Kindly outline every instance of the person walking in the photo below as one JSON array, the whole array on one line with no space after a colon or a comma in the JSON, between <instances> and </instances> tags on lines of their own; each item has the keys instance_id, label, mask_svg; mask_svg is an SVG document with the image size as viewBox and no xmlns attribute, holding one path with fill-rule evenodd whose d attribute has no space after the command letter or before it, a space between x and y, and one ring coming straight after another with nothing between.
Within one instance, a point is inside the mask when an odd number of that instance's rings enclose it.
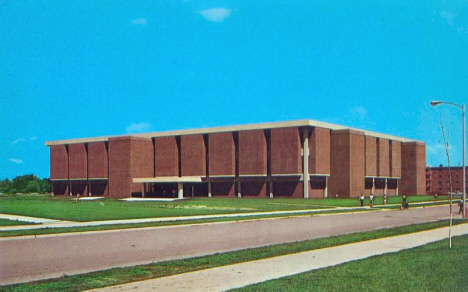
<instances>
[{"instance_id":1,"label":"person walking","mask_svg":"<svg viewBox=\"0 0 468 292\"><path fill-rule=\"evenodd\" d=\"M407 209L408 207L406 195L403 194L402 199L402 209Z\"/></svg>"},{"instance_id":2,"label":"person walking","mask_svg":"<svg viewBox=\"0 0 468 292\"><path fill-rule=\"evenodd\" d=\"M373 207L374 199L374 195L375 194L371 193L369 198L370 200L370 202L369 202L371 209Z\"/></svg>"},{"instance_id":3,"label":"person walking","mask_svg":"<svg viewBox=\"0 0 468 292\"><path fill-rule=\"evenodd\" d=\"M360 200L361 207L363 207L365 199L364 195L362 194L361 193Z\"/></svg>"},{"instance_id":4,"label":"person walking","mask_svg":"<svg viewBox=\"0 0 468 292\"><path fill-rule=\"evenodd\" d=\"M462 199L460 199L458 203L459 207L459 214L462 213L463 213L464 203Z\"/></svg>"}]
</instances>

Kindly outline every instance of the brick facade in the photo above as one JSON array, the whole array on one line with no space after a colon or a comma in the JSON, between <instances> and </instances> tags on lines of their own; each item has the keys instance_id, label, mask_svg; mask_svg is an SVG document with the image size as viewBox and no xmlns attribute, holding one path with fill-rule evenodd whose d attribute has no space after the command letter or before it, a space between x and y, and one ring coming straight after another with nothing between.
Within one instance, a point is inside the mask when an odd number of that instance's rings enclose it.
<instances>
[{"instance_id":1,"label":"brick facade","mask_svg":"<svg viewBox=\"0 0 468 292\"><path fill-rule=\"evenodd\" d=\"M171 136L173 137L156 137L155 140L154 149L156 176L179 176L179 153L177 141L177 137Z\"/></svg>"},{"instance_id":2,"label":"brick facade","mask_svg":"<svg viewBox=\"0 0 468 292\"><path fill-rule=\"evenodd\" d=\"M298 174L302 173L301 140L299 130L298 128L281 128L279 129L271 129L271 174Z\"/></svg>"},{"instance_id":3,"label":"brick facade","mask_svg":"<svg viewBox=\"0 0 468 292\"><path fill-rule=\"evenodd\" d=\"M128 197L131 193L131 183L132 185L130 170L131 165L130 158L130 147L131 149L130 137L118 137L116 138L109 138L109 191L112 195L112 197Z\"/></svg>"},{"instance_id":4,"label":"brick facade","mask_svg":"<svg viewBox=\"0 0 468 292\"><path fill-rule=\"evenodd\" d=\"M453 193L463 193L463 167L450 167L450 172L448 167L438 166L440 167L426 167L426 194L449 194L450 190L450 185ZM468 167L465 171L466 180L468 178ZM468 186L466 186L466 191L468 194Z\"/></svg>"},{"instance_id":5,"label":"brick facade","mask_svg":"<svg viewBox=\"0 0 468 292\"><path fill-rule=\"evenodd\" d=\"M425 166L425 143L384 135L355 130L322 126L309 126L310 122L285 123L283 127L270 124L260 126L219 128L205 131L178 131L173 134L166 134L95 138L50 143L51 179L54 194L63 195L79 193L114 197L145 196L176 196L179 191L188 196L193 196L262 197L285 197L302 198L308 193L308 198L320 198L324 196L357 197L362 193L374 191L376 195L389 194L424 194L426 189ZM308 137L308 159L303 159L303 147ZM309 183L304 190L304 176L308 174ZM308 171L302 164L307 163Z\"/></svg>"},{"instance_id":6,"label":"brick facade","mask_svg":"<svg viewBox=\"0 0 468 292\"><path fill-rule=\"evenodd\" d=\"M229 132L224 133L217 133L209 134L209 169L210 175L224 176L228 175L233 176L236 174L236 167L235 165L236 161L235 152L236 152L233 133Z\"/></svg>"},{"instance_id":7,"label":"brick facade","mask_svg":"<svg viewBox=\"0 0 468 292\"><path fill-rule=\"evenodd\" d=\"M151 139L128 137L123 137L109 138L109 167L110 171L109 176L109 187L113 197L127 197L134 192L141 192L141 185L133 183L133 177L154 177L154 169L153 144Z\"/></svg>"},{"instance_id":8,"label":"brick facade","mask_svg":"<svg viewBox=\"0 0 468 292\"><path fill-rule=\"evenodd\" d=\"M390 161L389 144L389 140L385 139L378 139L377 149L378 149L377 171L377 175L381 177L388 177L390 174Z\"/></svg>"},{"instance_id":9,"label":"brick facade","mask_svg":"<svg viewBox=\"0 0 468 292\"><path fill-rule=\"evenodd\" d=\"M251 130L249 131L242 131L238 133L239 141L239 171L240 175L248 175L267 174L267 143L264 131L262 130Z\"/></svg>"},{"instance_id":10,"label":"brick facade","mask_svg":"<svg viewBox=\"0 0 468 292\"><path fill-rule=\"evenodd\" d=\"M130 165L130 171L131 173L130 180L135 177L140 178L149 178L154 177L154 157L153 144L151 139L139 138L135 139L131 139L131 152L130 156L131 160ZM131 188L132 193L134 192L138 193L141 192L141 184L132 183Z\"/></svg>"},{"instance_id":11,"label":"brick facade","mask_svg":"<svg viewBox=\"0 0 468 292\"><path fill-rule=\"evenodd\" d=\"M390 176L393 177L401 177L401 142L397 141L390 141Z\"/></svg>"},{"instance_id":12,"label":"brick facade","mask_svg":"<svg viewBox=\"0 0 468 292\"><path fill-rule=\"evenodd\" d=\"M68 180L69 176L68 175L68 145L58 145L50 147L50 179L63 179Z\"/></svg>"},{"instance_id":13,"label":"brick facade","mask_svg":"<svg viewBox=\"0 0 468 292\"><path fill-rule=\"evenodd\" d=\"M314 174L330 174L330 130L316 127L312 129L309 133L309 173Z\"/></svg>"},{"instance_id":14,"label":"brick facade","mask_svg":"<svg viewBox=\"0 0 468 292\"><path fill-rule=\"evenodd\" d=\"M402 144L401 155L402 156L401 161L402 164L401 169L402 175L400 192L407 194L426 194L425 169L426 153L426 149L424 144L419 142L409 142Z\"/></svg>"},{"instance_id":15,"label":"brick facade","mask_svg":"<svg viewBox=\"0 0 468 292\"><path fill-rule=\"evenodd\" d=\"M108 153L106 143L102 142L98 142L94 143L88 143L88 178L108 178Z\"/></svg>"},{"instance_id":16,"label":"brick facade","mask_svg":"<svg viewBox=\"0 0 468 292\"><path fill-rule=\"evenodd\" d=\"M203 135L188 135L181 137L181 170L182 176L206 176L206 144Z\"/></svg>"},{"instance_id":17,"label":"brick facade","mask_svg":"<svg viewBox=\"0 0 468 292\"><path fill-rule=\"evenodd\" d=\"M377 176L377 138L369 136L365 136L365 175L368 176Z\"/></svg>"},{"instance_id":18,"label":"brick facade","mask_svg":"<svg viewBox=\"0 0 468 292\"><path fill-rule=\"evenodd\" d=\"M70 179L87 179L87 153L86 146L83 142L79 144L73 144L69 145L69 175Z\"/></svg>"},{"instance_id":19,"label":"brick facade","mask_svg":"<svg viewBox=\"0 0 468 292\"><path fill-rule=\"evenodd\" d=\"M330 185L330 194L333 196L337 195L340 197L359 197L365 190L365 158L366 154L365 149L365 137L363 132L351 130L338 130L332 132L331 141L331 152L333 153L331 162Z\"/></svg>"}]
</instances>

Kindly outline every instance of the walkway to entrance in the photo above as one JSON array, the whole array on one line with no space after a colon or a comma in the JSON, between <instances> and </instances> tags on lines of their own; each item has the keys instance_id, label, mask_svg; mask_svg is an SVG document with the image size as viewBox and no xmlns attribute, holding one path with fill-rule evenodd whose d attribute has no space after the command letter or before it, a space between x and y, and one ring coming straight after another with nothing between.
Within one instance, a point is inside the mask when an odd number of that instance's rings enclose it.
<instances>
[{"instance_id":1,"label":"walkway to entrance","mask_svg":"<svg viewBox=\"0 0 468 292\"><path fill-rule=\"evenodd\" d=\"M189 221L207 219L224 218L253 217L274 215L272 216L283 215L287 216L292 215L300 215L310 213L323 213L330 212L330 209L309 209L307 210L280 211L262 212L241 213L225 214L202 215L188 216L165 217L134 219L111 220L80 222L45 219L44 224L34 225L24 225L4 226L0 226L0 231L28 230L48 228L60 228L81 227L107 225L130 224L164 222ZM369 209L369 207L353 207L349 208L333 208L333 211L347 211ZM0 214L0 219L3 216L16 216L14 215ZM20 220L24 222L29 220ZM43 218L35 218L39 220Z\"/></svg>"},{"instance_id":2,"label":"walkway to entrance","mask_svg":"<svg viewBox=\"0 0 468 292\"><path fill-rule=\"evenodd\" d=\"M81 227L107 225L130 224L164 222L189 221L206 219L225 218L246 218L250 217L254 218L260 216L278 216L282 215L287 216L295 215L299 216L307 214L313 214L313 216L321 216L333 210L334 214L328 214L331 215L337 215L341 213L339 211L352 213L355 211L371 210L375 212L384 211L390 211L391 207L396 205L390 204L379 208L361 207L338 207L330 208L283 211L259 212L224 214L202 215L187 216L165 217L134 219L111 220L99 221L78 222L72 221L66 221L42 218L28 217L5 214L0 214L0 218L38 223L42 223L43 224L31 225L0 226L0 231L29 230L48 228L60 228ZM416 209L418 205L423 205L426 203L422 202L423 203L411 203L412 209ZM437 206L433 206L431 207L418 207L421 208L437 208ZM141 198L132 198L138 200ZM121 199L125 200L129 199Z\"/></svg>"}]
</instances>

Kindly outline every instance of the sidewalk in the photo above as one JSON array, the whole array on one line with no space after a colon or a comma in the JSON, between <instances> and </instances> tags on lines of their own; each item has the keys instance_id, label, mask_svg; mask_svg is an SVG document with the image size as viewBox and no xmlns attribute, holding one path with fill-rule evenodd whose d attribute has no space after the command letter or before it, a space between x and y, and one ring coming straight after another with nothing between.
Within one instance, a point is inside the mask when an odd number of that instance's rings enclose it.
<instances>
[{"instance_id":1,"label":"sidewalk","mask_svg":"<svg viewBox=\"0 0 468 292\"><path fill-rule=\"evenodd\" d=\"M91 290L89 291L131 291L138 290L147 291L151 290L158 291L223 291L305 272L387 253L396 252L448 238L448 227L433 230L373 240L333 247L249 262L192 272L166 277ZM468 234L468 224L462 224L452 227L452 236L458 236Z\"/></svg>"},{"instance_id":2,"label":"sidewalk","mask_svg":"<svg viewBox=\"0 0 468 292\"><path fill-rule=\"evenodd\" d=\"M79 222L48 219L4 214L0 214L0 218L24 221L36 223L42 223L35 225L26 225L0 226L0 231L34 230L48 228L60 228L83 227L107 225L130 224L165 222L187 221L208 219L221 218L246 217L251 217L277 215L303 215L313 213L318 215L321 213L326 213L332 211L342 211L346 212L370 210L375 211L382 211L393 210L389 208L400 204L390 204L384 206L380 205L376 205L373 209L368 206L362 207L341 207L314 209L283 211L257 212L224 214L202 215L189 216L167 217L131 219L96 221ZM425 202L421 203L411 203L411 206L416 206L425 204ZM441 205L436 205L434 206L426 206L429 207L436 207Z\"/></svg>"},{"instance_id":3,"label":"sidewalk","mask_svg":"<svg viewBox=\"0 0 468 292\"><path fill-rule=\"evenodd\" d=\"M28 225L6 226L0 227L0 231L30 230L48 228L60 228L81 227L106 225L129 224L164 222L189 221L195 220L219 218L248 217L275 215L300 215L312 213L322 213L332 211L342 211L365 210L369 210L369 207L357 207L339 208L309 209L304 210L282 211L261 212L241 213L224 214L202 215L188 216L166 217L147 218L135 219L108 220L102 221L93 221L81 222L53 220L49 219L44 219L44 224L36 225ZM10 216L16 216L12 215L0 214L0 218ZM23 221L29 221L27 220L16 219ZM34 218L38 220L42 218Z\"/></svg>"},{"instance_id":4,"label":"sidewalk","mask_svg":"<svg viewBox=\"0 0 468 292\"><path fill-rule=\"evenodd\" d=\"M42 218L26 216L15 215L5 214L0 214L0 219L12 220L15 221L15 220L20 221L33 223L38 224L43 224L58 223L71 222L69 221L58 220L52 219ZM23 227L21 226L16 226L19 227Z\"/></svg>"}]
</instances>

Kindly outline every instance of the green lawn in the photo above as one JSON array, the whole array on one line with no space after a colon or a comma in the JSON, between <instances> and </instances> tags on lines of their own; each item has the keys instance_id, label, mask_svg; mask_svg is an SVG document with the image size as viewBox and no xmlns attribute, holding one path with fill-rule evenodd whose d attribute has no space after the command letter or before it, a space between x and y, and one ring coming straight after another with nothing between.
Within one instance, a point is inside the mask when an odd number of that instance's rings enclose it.
<instances>
[{"instance_id":1,"label":"green lawn","mask_svg":"<svg viewBox=\"0 0 468 292\"><path fill-rule=\"evenodd\" d=\"M45 195L40 196L20 195L4 196L0 197L0 213L20 215L54 219L77 221L85 221L140 218L218 214L240 213L269 211L290 210L303 210L313 208L325 208L322 206L315 206L306 200L302 200L280 199L276 200L262 199L248 199L204 198L188 199L180 201L168 202L131 202L121 201L114 199L107 199L95 201L80 201L77 203L73 198L67 197L53 197ZM295 204L283 204L291 201L295 201ZM274 200L275 204L268 204Z\"/></svg>"},{"instance_id":2,"label":"green lawn","mask_svg":"<svg viewBox=\"0 0 468 292\"><path fill-rule=\"evenodd\" d=\"M60 278L6 286L1 286L0 291L78 291L120 284L183 273L255 260L333 246L355 242L409 233L441 227L449 225L447 221L441 221L428 223L380 230L376 231L351 234L319 239L249 249L180 260L169 261L131 267L117 268L96 272L79 275L69 276L65 276ZM454 246L459 245L458 241L454 241ZM437 267L437 275L442 272ZM441 247L447 251L446 244Z\"/></svg>"},{"instance_id":3,"label":"green lawn","mask_svg":"<svg viewBox=\"0 0 468 292\"><path fill-rule=\"evenodd\" d=\"M56 228L45 228L25 230L0 231L0 237L8 237L32 235L58 234L63 233L73 233L80 232L97 231L121 229L141 228L162 226L166 226L198 224L217 222L239 221L267 219L273 218L284 217L286 216L283 214L279 214L275 215L262 215L251 217L238 217L216 218L193 220L170 221L166 222L135 223L127 224L97 225L99 226L72 227Z\"/></svg>"},{"instance_id":4,"label":"green lawn","mask_svg":"<svg viewBox=\"0 0 468 292\"><path fill-rule=\"evenodd\" d=\"M337 199L333 198L317 199L297 199L277 198L273 199L265 198L260 199L252 198L199 198L170 202L127 202L114 199L107 199L96 201L81 201L77 202L71 197L53 197L46 195L24 195L9 195L0 197L0 213L73 221L86 221L143 218L155 217L184 216L218 214L273 211L315 209L333 207L346 207L359 206L359 199ZM408 198L409 202L432 200L431 196L417 196ZM390 203L400 203L402 198L390 197ZM375 205L379 204L378 197Z\"/></svg>"},{"instance_id":5,"label":"green lawn","mask_svg":"<svg viewBox=\"0 0 468 292\"><path fill-rule=\"evenodd\" d=\"M22 225L30 225L35 223L20 221L16 220L0 219L0 226L5 226Z\"/></svg>"},{"instance_id":6,"label":"green lawn","mask_svg":"<svg viewBox=\"0 0 468 292\"><path fill-rule=\"evenodd\" d=\"M240 221L255 220L267 219L298 216L312 216L318 212L315 211L308 212L302 213L299 215L289 214L279 214L261 215L238 217L223 217L203 219L160 222L138 223L120 224L74 227L48 228L30 229L22 230L0 231L0 237L8 237L32 235L58 234L63 233L70 233L94 231L99 231L120 229L143 228L149 227L181 225L200 224L218 222ZM326 214L338 213L342 213L343 211L331 209ZM353 211L354 213L359 212L369 212L372 210L366 209L363 210Z\"/></svg>"},{"instance_id":7,"label":"green lawn","mask_svg":"<svg viewBox=\"0 0 468 292\"><path fill-rule=\"evenodd\" d=\"M449 250L447 240L445 240L404 251L373 257L319 270L269 281L231 291L465 291L468 287L468 275L466 274L468 266L468 235L453 238L453 247Z\"/></svg>"}]
</instances>

